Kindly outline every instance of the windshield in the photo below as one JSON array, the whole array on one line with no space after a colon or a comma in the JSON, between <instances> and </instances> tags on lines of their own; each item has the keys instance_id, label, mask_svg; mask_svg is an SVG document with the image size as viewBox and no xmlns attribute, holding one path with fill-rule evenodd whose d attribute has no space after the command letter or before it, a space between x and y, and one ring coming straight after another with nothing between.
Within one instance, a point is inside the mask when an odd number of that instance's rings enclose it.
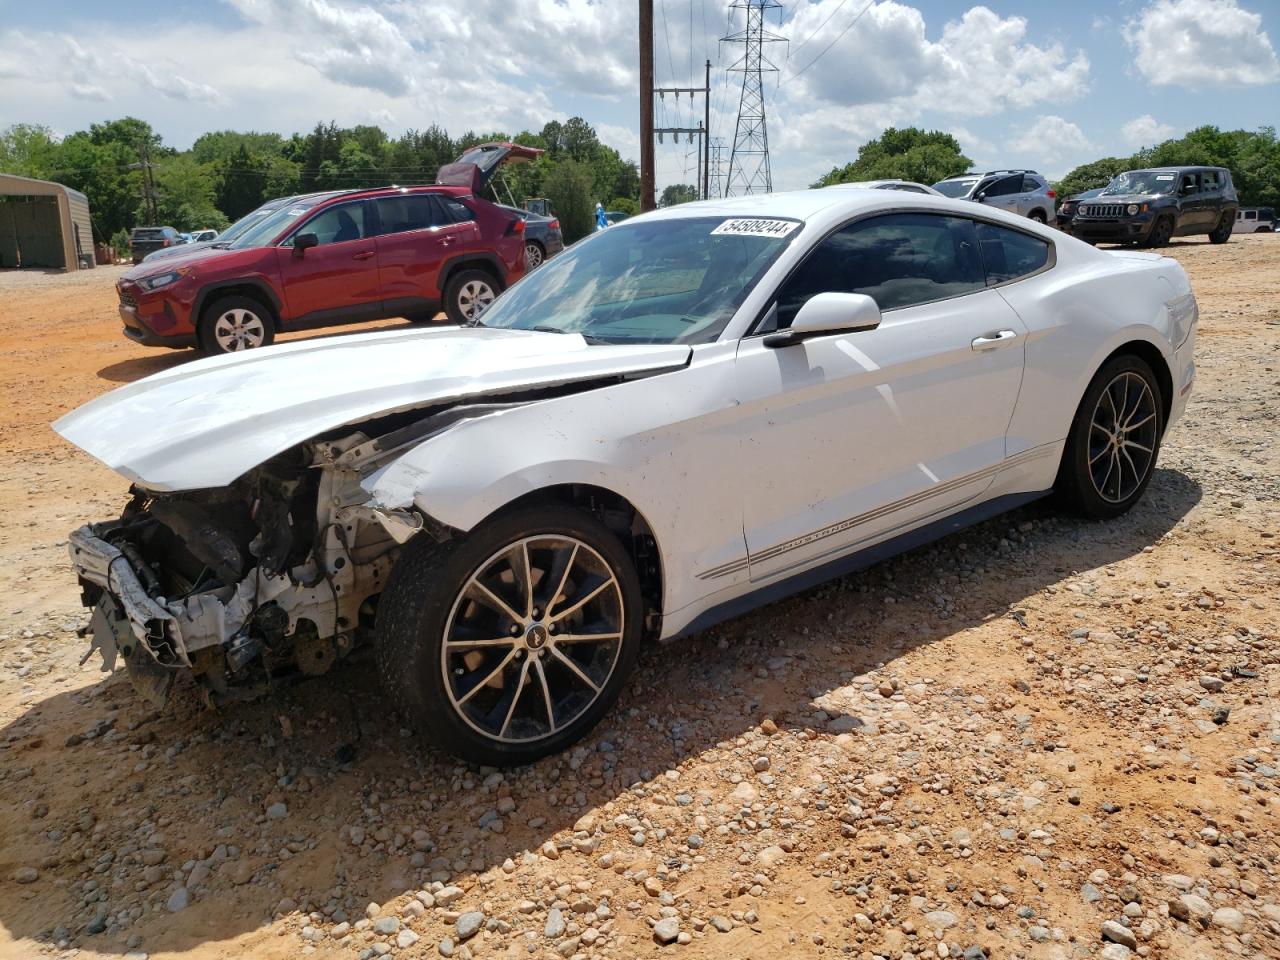
<instances>
[{"instance_id":1,"label":"windshield","mask_svg":"<svg viewBox=\"0 0 1280 960\"><path fill-rule=\"evenodd\" d=\"M322 201L329 199L329 195L315 198L306 198L269 212L250 225L227 245L230 249L241 249L266 245L291 226L303 215ZM227 239L225 234L222 239Z\"/></svg>"},{"instance_id":2,"label":"windshield","mask_svg":"<svg viewBox=\"0 0 1280 960\"><path fill-rule=\"evenodd\" d=\"M482 317L483 326L582 334L592 342L623 343L698 343L714 341L759 279L802 225L799 221L784 219L750 219L717 216L632 222L597 233L553 259L508 291Z\"/></svg>"},{"instance_id":3,"label":"windshield","mask_svg":"<svg viewBox=\"0 0 1280 960\"><path fill-rule=\"evenodd\" d=\"M264 218L280 209L277 205L261 207L251 212L235 222L219 235L216 237L220 242L229 243L236 239Z\"/></svg>"},{"instance_id":4,"label":"windshield","mask_svg":"<svg viewBox=\"0 0 1280 960\"><path fill-rule=\"evenodd\" d=\"M978 181L977 179L968 179L966 180L946 180L933 184L933 188L937 190L945 196L952 198L962 198L966 197Z\"/></svg>"},{"instance_id":5,"label":"windshield","mask_svg":"<svg viewBox=\"0 0 1280 960\"><path fill-rule=\"evenodd\" d=\"M1152 171L1130 171L1118 174L1101 192L1101 196L1136 194L1149 195L1169 194L1174 191L1177 181L1177 174L1172 172Z\"/></svg>"}]
</instances>

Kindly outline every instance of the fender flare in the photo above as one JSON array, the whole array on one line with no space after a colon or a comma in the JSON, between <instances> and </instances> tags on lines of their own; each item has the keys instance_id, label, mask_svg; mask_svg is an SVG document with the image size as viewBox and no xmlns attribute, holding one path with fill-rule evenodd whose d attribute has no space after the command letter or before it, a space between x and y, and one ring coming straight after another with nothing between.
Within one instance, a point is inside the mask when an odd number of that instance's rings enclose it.
<instances>
[{"instance_id":1,"label":"fender flare","mask_svg":"<svg viewBox=\"0 0 1280 960\"><path fill-rule=\"evenodd\" d=\"M197 327L205 305L221 291L247 288L253 291L274 313L277 321L281 320L283 315L282 305L278 296L269 283L258 277L244 277L214 281L202 287L197 294L192 305L192 325Z\"/></svg>"},{"instance_id":2,"label":"fender flare","mask_svg":"<svg viewBox=\"0 0 1280 960\"><path fill-rule=\"evenodd\" d=\"M457 254L445 260L439 272L438 291L442 299L447 285L453 273L471 264L483 264L491 269L500 286L504 289L508 284L507 278L508 272L499 257L491 251L475 251L477 252Z\"/></svg>"}]
</instances>

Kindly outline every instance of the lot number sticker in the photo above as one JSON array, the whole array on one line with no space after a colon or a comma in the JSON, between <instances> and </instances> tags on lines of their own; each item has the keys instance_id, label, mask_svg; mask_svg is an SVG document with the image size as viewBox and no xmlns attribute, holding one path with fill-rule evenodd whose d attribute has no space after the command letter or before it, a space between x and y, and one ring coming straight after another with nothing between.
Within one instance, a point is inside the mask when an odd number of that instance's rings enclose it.
<instances>
[{"instance_id":1,"label":"lot number sticker","mask_svg":"<svg viewBox=\"0 0 1280 960\"><path fill-rule=\"evenodd\" d=\"M785 237L801 225L797 222L788 220L764 219L731 219L723 222L711 231L711 235L732 235L777 238Z\"/></svg>"}]
</instances>

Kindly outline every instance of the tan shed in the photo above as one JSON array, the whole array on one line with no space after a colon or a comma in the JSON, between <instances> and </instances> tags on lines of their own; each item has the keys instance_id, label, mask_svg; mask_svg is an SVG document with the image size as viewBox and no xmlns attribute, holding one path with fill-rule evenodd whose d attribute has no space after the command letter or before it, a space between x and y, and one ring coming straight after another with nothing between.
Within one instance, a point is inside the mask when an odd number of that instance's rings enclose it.
<instances>
[{"instance_id":1,"label":"tan shed","mask_svg":"<svg viewBox=\"0 0 1280 960\"><path fill-rule=\"evenodd\" d=\"M60 184L0 173L0 268L25 267L71 270L94 266L92 231L88 201L84 194Z\"/></svg>"}]
</instances>

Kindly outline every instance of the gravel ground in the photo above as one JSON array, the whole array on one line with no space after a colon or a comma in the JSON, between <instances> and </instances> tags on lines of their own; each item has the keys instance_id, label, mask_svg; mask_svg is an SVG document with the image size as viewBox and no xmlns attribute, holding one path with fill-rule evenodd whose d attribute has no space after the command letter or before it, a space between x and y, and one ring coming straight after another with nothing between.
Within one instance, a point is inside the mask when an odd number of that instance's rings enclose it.
<instances>
[{"instance_id":1,"label":"gravel ground","mask_svg":"<svg viewBox=\"0 0 1280 960\"><path fill-rule=\"evenodd\" d=\"M73 631L84 619L64 556L66 531L87 519L113 515L123 502L124 483L47 431L49 419L114 385L189 359L125 343L112 316L112 268L67 276L0 274L0 379L6 428L0 441L0 717L0 956L173 957L772 957L1159 958L1280 957L1280 557L1275 539L1279 499L1280 237L1258 235L1218 247L1186 241L1168 249L1190 270L1202 306L1198 381L1187 416L1171 430L1146 501L1113 524L1080 523L1039 504L644 656L630 689L590 739L567 754L507 773L468 767L419 746L391 713L370 664L280 690L271 700L213 711L191 693L159 715L145 707L122 676L101 675Z\"/></svg>"}]
</instances>

